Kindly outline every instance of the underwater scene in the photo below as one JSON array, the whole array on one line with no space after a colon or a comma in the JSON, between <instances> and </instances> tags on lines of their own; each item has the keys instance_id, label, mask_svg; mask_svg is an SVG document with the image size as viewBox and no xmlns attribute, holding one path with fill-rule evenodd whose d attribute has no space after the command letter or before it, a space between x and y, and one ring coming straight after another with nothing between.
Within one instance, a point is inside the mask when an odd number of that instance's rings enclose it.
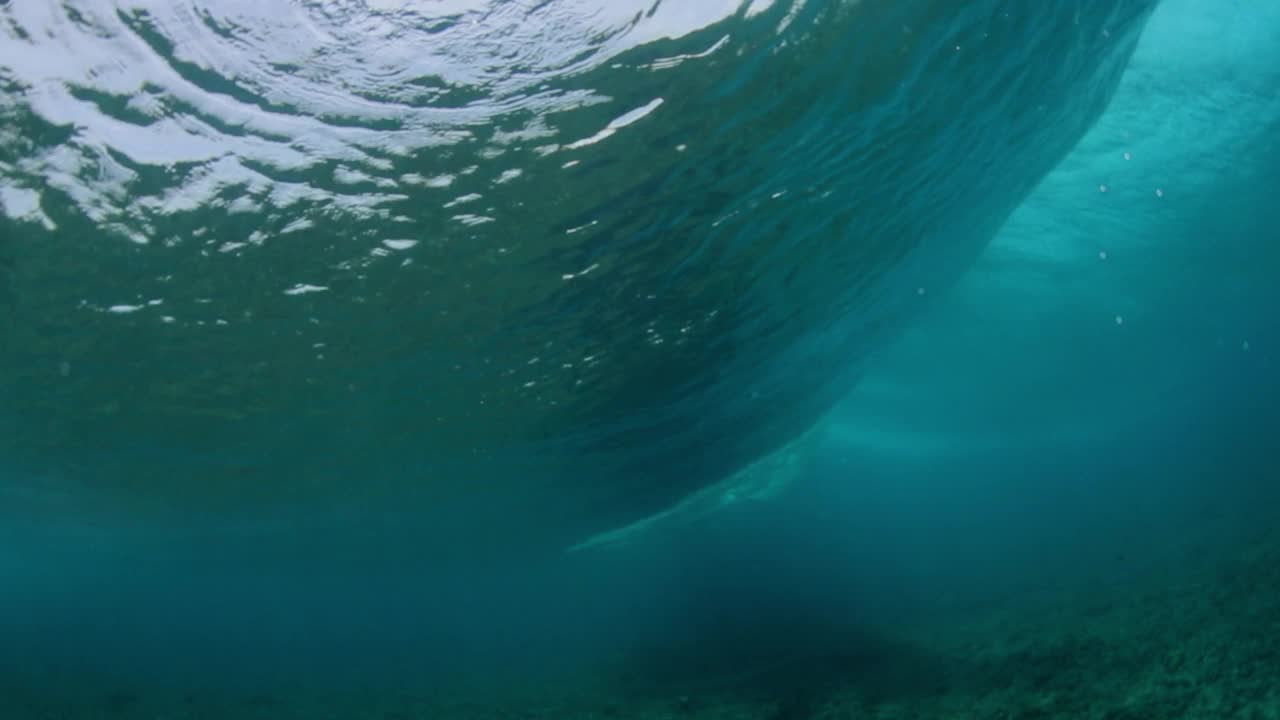
<instances>
[{"instance_id":1,"label":"underwater scene","mask_svg":"<svg viewBox=\"0 0 1280 720\"><path fill-rule=\"evenodd\" d=\"M798 720L1280 718L1280 0L0 0L0 720Z\"/></svg>"}]
</instances>

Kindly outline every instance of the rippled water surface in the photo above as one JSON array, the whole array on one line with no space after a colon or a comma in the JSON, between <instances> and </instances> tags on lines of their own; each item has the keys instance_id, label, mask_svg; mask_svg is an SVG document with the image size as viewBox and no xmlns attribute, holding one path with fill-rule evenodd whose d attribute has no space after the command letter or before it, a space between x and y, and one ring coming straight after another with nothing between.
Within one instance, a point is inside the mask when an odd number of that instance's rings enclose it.
<instances>
[{"instance_id":1,"label":"rippled water surface","mask_svg":"<svg viewBox=\"0 0 1280 720\"><path fill-rule=\"evenodd\" d=\"M0 9L3 134L5 454L47 494L197 510L391 498L401 507L460 508L472 518L542 515L556 543L637 519L723 478L807 429L850 385L866 351L966 266L1020 199L1078 138L1111 95L1152 1L1034 5L1010 2L648 2L65 2L12 2Z\"/></svg>"}]
</instances>

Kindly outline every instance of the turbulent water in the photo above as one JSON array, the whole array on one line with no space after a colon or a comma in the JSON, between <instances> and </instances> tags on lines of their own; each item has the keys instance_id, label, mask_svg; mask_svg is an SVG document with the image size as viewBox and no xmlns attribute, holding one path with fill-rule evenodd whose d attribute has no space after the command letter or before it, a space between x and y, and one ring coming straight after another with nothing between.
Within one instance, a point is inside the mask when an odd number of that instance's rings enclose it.
<instances>
[{"instance_id":1,"label":"turbulent water","mask_svg":"<svg viewBox=\"0 0 1280 720\"><path fill-rule=\"evenodd\" d=\"M653 513L779 447L809 426L848 389L864 354L968 264L1033 185L1074 145L1110 97L1153 1L1093 3L805 2L646 2L7 3L2 12L4 235L4 453L21 482L100 507L126 502L193 510L331 503L434 511L433 528L465 515L464 532L537 515L537 542L564 543Z\"/></svg>"},{"instance_id":2,"label":"turbulent water","mask_svg":"<svg viewBox=\"0 0 1280 720\"><path fill-rule=\"evenodd\" d=\"M859 697L850 717L1236 717L1203 698L1275 707L1280 654L1235 657L1280 619L1276 463L1280 278L1280 3L1237 0L977 0L435 1L0 0L0 648L0 716L129 716L330 717L841 717L795 697L839 676ZM403 704L462 677L492 697L560 668L613 682L606 705L444 713ZM777 693L758 713L707 699L723 689ZM1270 531L1272 575L1231 569ZM652 715L616 681L672 693ZM308 692L353 694L349 710L288 699ZM221 709L204 694L230 688L250 698ZM1055 607L1041 627L1026 618Z\"/></svg>"}]
</instances>

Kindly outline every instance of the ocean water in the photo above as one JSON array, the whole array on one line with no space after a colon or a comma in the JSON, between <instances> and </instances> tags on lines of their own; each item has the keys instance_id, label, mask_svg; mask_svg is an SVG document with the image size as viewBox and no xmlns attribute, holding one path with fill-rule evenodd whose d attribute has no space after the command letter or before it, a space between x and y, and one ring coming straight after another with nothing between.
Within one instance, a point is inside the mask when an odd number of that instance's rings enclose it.
<instances>
[{"instance_id":1,"label":"ocean water","mask_svg":"<svg viewBox=\"0 0 1280 720\"><path fill-rule=\"evenodd\" d=\"M741 717L1280 717L1280 486L1275 471L1280 327L1280 3L1227 0L997 1L712 0L693 2L307 0L293 3L8 0L0 3L0 705L4 717Z\"/></svg>"}]
</instances>

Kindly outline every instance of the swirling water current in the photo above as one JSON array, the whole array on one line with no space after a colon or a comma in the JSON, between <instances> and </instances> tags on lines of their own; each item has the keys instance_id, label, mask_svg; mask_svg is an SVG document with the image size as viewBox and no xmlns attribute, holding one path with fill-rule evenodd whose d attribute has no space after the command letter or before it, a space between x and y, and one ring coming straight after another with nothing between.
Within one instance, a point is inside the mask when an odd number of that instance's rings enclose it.
<instances>
[{"instance_id":1,"label":"swirling water current","mask_svg":"<svg viewBox=\"0 0 1280 720\"><path fill-rule=\"evenodd\" d=\"M525 539L551 547L642 518L726 477L800 435L855 382L861 358L967 266L1023 197L1082 135L1112 94L1154 0L1061 3L811 0L689 3L309 0L289 2L13 1L0 7L0 186L2 456L24 495L81 512L253 516L283 508L342 508L344 524L363 511L459 537Z\"/></svg>"}]
</instances>

